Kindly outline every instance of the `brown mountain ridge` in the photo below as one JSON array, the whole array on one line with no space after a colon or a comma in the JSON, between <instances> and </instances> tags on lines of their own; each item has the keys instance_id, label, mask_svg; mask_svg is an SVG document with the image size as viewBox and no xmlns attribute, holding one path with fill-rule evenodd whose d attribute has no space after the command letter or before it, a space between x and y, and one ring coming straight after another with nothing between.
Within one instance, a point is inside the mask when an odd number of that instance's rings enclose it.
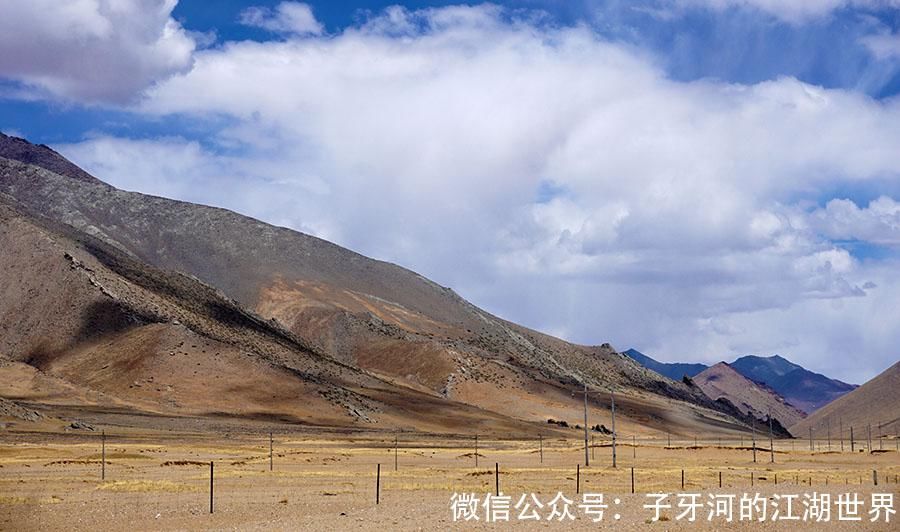
<instances>
[{"instance_id":1,"label":"brown mountain ridge","mask_svg":"<svg viewBox=\"0 0 900 532\"><path fill-rule=\"evenodd\" d=\"M726 399L743 413L759 419L765 419L769 416L778 421L781 426L786 427L793 425L804 418L806 414L794 407L769 387L762 383L755 382L745 377L725 362L719 362L693 377L693 381L705 394L714 399Z\"/></svg>"},{"instance_id":2,"label":"brown mountain ridge","mask_svg":"<svg viewBox=\"0 0 900 532\"><path fill-rule=\"evenodd\" d=\"M241 417L282 419L298 423L426 430L536 430L527 424L546 424L546 418L580 420L580 384L616 392L623 430L684 433L746 430L747 419L732 407L709 399L698 389L648 371L608 346L577 346L490 315L448 289L402 267L363 256L320 239L224 210L119 190L88 175L50 149L0 135L0 192L3 196L3 262L0 355L22 372L32 367L44 380L60 379L96 411L113 406L170 415L208 416L217 413ZM592 409L607 409L607 397L592 398ZM21 392L18 398L40 403L40 397Z\"/></svg>"},{"instance_id":3,"label":"brown mountain ridge","mask_svg":"<svg viewBox=\"0 0 900 532\"><path fill-rule=\"evenodd\" d=\"M879 434L896 436L900 435L900 360L878 375L854 390L830 403L791 427L791 431L799 437L808 436L811 428L815 438L826 437L829 433L834 437L843 426L845 439L849 436L849 427L856 427L855 437L862 439L870 427L874 438Z\"/></svg>"}]
</instances>

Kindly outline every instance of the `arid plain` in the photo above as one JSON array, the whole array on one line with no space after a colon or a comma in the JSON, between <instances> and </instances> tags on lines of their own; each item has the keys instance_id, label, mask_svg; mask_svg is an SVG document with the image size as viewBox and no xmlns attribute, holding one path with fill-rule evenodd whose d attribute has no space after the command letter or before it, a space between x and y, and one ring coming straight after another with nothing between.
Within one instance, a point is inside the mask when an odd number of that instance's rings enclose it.
<instances>
[{"instance_id":1,"label":"arid plain","mask_svg":"<svg viewBox=\"0 0 900 532\"><path fill-rule=\"evenodd\" d=\"M617 468L611 467L611 441L595 439L591 448L592 466L585 468L583 442L574 430L572 436L529 440L479 439L477 468L474 438L447 435L322 432L274 432L270 465L269 433L234 431L226 434L161 432L131 429L109 430L106 434L104 473L102 436L99 432L67 431L41 425L5 431L0 442L0 530L242 529L334 529L438 530L509 526L525 529L546 528L640 530L652 524L653 529L819 529L824 523L784 521L739 522L736 502L733 522L708 518L708 508L699 509L696 522L675 519L680 509L662 510L662 520L653 524L648 493L669 493L674 498L677 493L701 493L704 505L709 493L781 495L816 493L858 493L864 501L861 523L839 522L834 512L830 526L843 530L895 530L896 522L868 521L869 498L872 492L900 494L900 457L895 439L874 440L871 454L860 441L855 452L835 441L814 441L815 452L806 440L776 440L773 464L766 439L758 440L755 464L749 440L682 441L646 437L633 439L622 435L617 446ZM521 495L534 493L544 505L541 522L518 520L519 511L512 509L509 523L486 523L482 509L479 521L454 521L450 497L455 493L493 494L499 479L499 489L516 503ZM603 493L609 506L600 524L577 508L583 493ZM557 491L571 500L575 520L547 520ZM210 461L214 462L213 510L210 514ZM379 502L375 504L378 463L380 467ZM879 485L874 487L873 471L877 471ZM794 513L802 517L803 507L796 507Z\"/></svg>"}]
</instances>

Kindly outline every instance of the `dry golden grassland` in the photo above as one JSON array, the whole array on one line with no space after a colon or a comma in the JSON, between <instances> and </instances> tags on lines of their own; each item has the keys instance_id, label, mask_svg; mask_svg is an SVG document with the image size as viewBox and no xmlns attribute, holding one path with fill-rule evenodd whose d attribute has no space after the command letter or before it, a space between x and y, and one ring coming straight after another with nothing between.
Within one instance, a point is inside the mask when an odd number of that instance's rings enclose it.
<instances>
[{"instance_id":1,"label":"dry golden grassland","mask_svg":"<svg viewBox=\"0 0 900 532\"><path fill-rule=\"evenodd\" d=\"M643 508L648 494L693 492L787 494L856 492L867 498L872 491L899 493L900 457L893 440L885 441L885 452L839 452L835 441L830 452L822 442L813 453L805 441L776 442L775 463L771 463L768 442L760 442L755 464L746 441L699 443L638 440L636 448L629 440L617 446L618 468L612 468L610 443L597 441L591 467L583 467L584 453L580 440L543 440L543 463L538 441L478 440L478 468L475 464L474 440L402 435L395 452L393 434L380 437L275 434L272 472L269 468L269 435L107 434L105 480L101 480L102 457L100 436L32 434L0 440L0 530L290 529L411 529L435 530L481 528L637 529L812 529L896 530L897 518L891 523L746 523L706 522L675 522L673 512L664 513L665 522L647 523L653 512ZM600 493L622 500L615 509L622 519L595 524L584 516L562 523L512 521L508 524L454 523L449 501L453 492L487 494L495 489L497 463L501 491L514 497L534 493L546 503L559 491L577 502L576 474L580 492ZM209 461L215 462L214 514L209 513ZM377 464L381 467L379 504L375 505ZM634 467L635 495L631 495L631 468ZM873 486L873 469L879 473L879 487ZM683 469L686 487L680 488Z\"/></svg>"}]
</instances>

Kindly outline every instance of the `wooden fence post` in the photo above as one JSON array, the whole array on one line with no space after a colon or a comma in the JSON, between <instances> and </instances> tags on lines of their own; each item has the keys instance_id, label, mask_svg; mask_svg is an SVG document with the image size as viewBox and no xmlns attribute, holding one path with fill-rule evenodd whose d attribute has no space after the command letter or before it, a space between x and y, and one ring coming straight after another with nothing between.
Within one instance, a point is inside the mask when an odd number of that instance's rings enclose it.
<instances>
[{"instance_id":1,"label":"wooden fence post","mask_svg":"<svg viewBox=\"0 0 900 532\"><path fill-rule=\"evenodd\" d=\"M476 433L475 438L475 448L474 446L475 452L475 466L477 469L478 465L478 436Z\"/></svg>"},{"instance_id":2,"label":"wooden fence post","mask_svg":"<svg viewBox=\"0 0 900 532\"><path fill-rule=\"evenodd\" d=\"M102 444L101 459L101 480L105 480L105 441L106 439L105 434L105 429L101 435Z\"/></svg>"},{"instance_id":3,"label":"wooden fence post","mask_svg":"<svg viewBox=\"0 0 900 532\"><path fill-rule=\"evenodd\" d=\"M576 464L576 494L580 493L580 464Z\"/></svg>"},{"instance_id":4,"label":"wooden fence post","mask_svg":"<svg viewBox=\"0 0 900 532\"><path fill-rule=\"evenodd\" d=\"M210 460L210 488L209 492L210 496L209 503L209 509L211 515L214 510L214 462Z\"/></svg>"},{"instance_id":5,"label":"wooden fence post","mask_svg":"<svg viewBox=\"0 0 900 532\"><path fill-rule=\"evenodd\" d=\"M380 504L380 464L381 463L377 464L376 475L376 504Z\"/></svg>"},{"instance_id":6,"label":"wooden fence post","mask_svg":"<svg viewBox=\"0 0 900 532\"><path fill-rule=\"evenodd\" d=\"M499 497L499 464L495 462L495 495Z\"/></svg>"}]
</instances>

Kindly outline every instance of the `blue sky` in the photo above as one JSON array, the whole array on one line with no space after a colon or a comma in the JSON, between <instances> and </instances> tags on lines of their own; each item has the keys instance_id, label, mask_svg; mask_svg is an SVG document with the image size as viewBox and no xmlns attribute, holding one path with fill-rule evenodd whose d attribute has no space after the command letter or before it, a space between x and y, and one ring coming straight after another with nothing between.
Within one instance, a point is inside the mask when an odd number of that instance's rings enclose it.
<instances>
[{"instance_id":1,"label":"blue sky","mask_svg":"<svg viewBox=\"0 0 900 532\"><path fill-rule=\"evenodd\" d=\"M489 4L442 2L321 2L158 0L85 0L65 10L52 9L52 0L0 3L0 130L53 146L97 176L122 188L220 206L335 241L371 256L400 263L451 287L492 312L574 341L636 348L662 360L717 361L748 353L780 353L810 368L859 383L897 360L900 330L883 311L900 297L900 6L898 0L833 0L782 2L763 0L516 1ZM869 364L848 360L847 352L859 352Z\"/></svg>"},{"instance_id":2,"label":"blue sky","mask_svg":"<svg viewBox=\"0 0 900 532\"><path fill-rule=\"evenodd\" d=\"M900 10L850 6L801 22L781 19L764 10L742 7L714 10L698 6L686 8L678 17L667 18L648 11L665 8L667 2L605 2L586 0L525 0L495 3L513 10L537 10L546 14L545 24L556 25L586 24L599 35L649 51L672 79L688 81L709 78L735 83L755 83L787 75L815 85L863 91L874 98L888 98L900 93L900 67L896 57L887 60L876 57L864 44L864 36L886 32L896 34L900 28ZM140 115L124 114L102 105L85 107L69 102L40 100L29 102L10 98L0 99L1 127L14 130L42 142L71 141L97 130L129 131L131 135L150 135L173 132L202 141L204 135L189 124L141 120ZM281 40L284 36L240 23L240 13L251 6L275 8L282 0L221 0L213 3L201 0L179 0L171 15L188 30L205 33L216 40L206 46L221 46L224 42L245 40L264 41ZM368 18L399 2L383 1L307 1L327 32L335 34ZM398 3L412 10L453 5L453 1L417 1ZM6 85L18 85L8 79Z\"/></svg>"}]
</instances>

